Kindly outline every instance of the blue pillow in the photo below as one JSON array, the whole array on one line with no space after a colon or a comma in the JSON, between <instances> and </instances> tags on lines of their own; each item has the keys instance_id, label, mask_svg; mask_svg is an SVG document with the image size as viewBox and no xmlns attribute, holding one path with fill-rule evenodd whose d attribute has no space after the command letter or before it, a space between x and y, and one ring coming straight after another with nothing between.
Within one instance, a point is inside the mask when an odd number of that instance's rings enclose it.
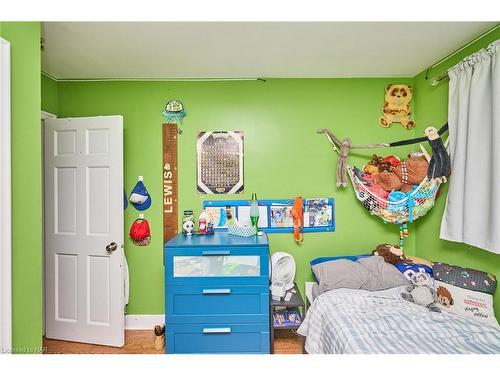
<instances>
[{"instance_id":1,"label":"blue pillow","mask_svg":"<svg viewBox=\"0 0 500 375\"><path fill-rule=\"evenodd\" d=\"M411 281L411 277L416 273L421 272L425 272L429 274L431 276L433 276L433 272L432 268L426 265L422 264L400 263L399 263L394 266L407 278L407 279Z\"/></svg>"},{"instance_id":2,"label":"blue pillow","mask_svg":"<svg viewBox=\"0 0 500 375\"><path fill-rule=\"evenodd\" d=\"M345 259L350 260L354 262L362 258L368 257L372 255L370 254L363 254L359 255L345 256L325 257L321 257L313 259L309 262L311 267L317 264L336 260Z\"/></svg>"}]
</instances>

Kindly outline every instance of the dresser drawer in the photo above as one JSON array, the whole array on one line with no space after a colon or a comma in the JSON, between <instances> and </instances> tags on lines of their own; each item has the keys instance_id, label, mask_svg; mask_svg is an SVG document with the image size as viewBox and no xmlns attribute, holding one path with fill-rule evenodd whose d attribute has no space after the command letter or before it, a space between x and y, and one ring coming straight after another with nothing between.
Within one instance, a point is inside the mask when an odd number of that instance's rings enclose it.
<instances>
[{"instance_id":1,"label":"dresser drawer","mask_svg":"<svg viewBox=\"0 0 500 375\"><path fill-rule=\"evenodd\" d=\"M194 323L201 322L206 323L223 321L229 323L265 323L269 321L269 292L267 286L236 285L218 285L216 286L178 286L174 288L167 288L166 299L166 311L168 323L184 323L189 322Z\"/></svg>"},{"instance_id":2,"label":"dresser drawer","mask_svg":"<svg viewBox=\"0 0 500 375\"><path fill-rule=\"evenodd\" d=\"M243 284L250 285L268 285L269 255L267 247L213 248L208 247L202 248L172 248L166 247L165 276L168 285L215 285L226 284L239 285Z\"/></svg>"},{"instance_id":3,"label":"dresser drawer","mask_svg":"<svg viewBox=\"0 0 500 375\"><path fill-rule=\"evenodd\" d=\"M172 325L168 325L166 331L166 353L269 353L269 324L263 324L256 325L251 324L176 324Z\"/></svg>"}]
</instances>

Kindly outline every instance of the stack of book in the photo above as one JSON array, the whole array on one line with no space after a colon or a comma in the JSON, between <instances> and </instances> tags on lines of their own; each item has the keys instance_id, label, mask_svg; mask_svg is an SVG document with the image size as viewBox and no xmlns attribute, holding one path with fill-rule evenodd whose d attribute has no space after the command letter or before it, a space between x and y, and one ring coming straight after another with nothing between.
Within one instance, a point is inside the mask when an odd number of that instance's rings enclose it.
<instances>
[{"instance_id":1,"label":"stack of book","mask_svg":"<svg viewBox=\"0 0 500 375\"><path fill-rule=\"evenodd\" d=\"M273 323L274 327L295 327L300 325L302 321L301 322L301 317L297 308L292 308L294 309L289 309L277 311L273 313Z\"/></svg>"}]
</instances>

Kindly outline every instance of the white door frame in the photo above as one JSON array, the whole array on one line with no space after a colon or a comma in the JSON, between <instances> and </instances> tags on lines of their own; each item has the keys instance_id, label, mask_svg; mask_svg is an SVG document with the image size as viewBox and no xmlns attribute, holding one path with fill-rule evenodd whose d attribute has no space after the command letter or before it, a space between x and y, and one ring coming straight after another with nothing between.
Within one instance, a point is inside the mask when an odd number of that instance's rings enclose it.
<instances>
[{"instance_id":1,"label":"white door frame","mask_svg":"<svg viewBox=\"0 0 500 375\"><path fill-rule=\"evenodd\" d=\"M45 313L46 309L45 302L45 235L44 220L42 220L42 279L42 336L45 336L45 322L46 317ZM42 144L41 151L41 158L42 162L41 167L42 185L42 197L46 196L45 195L43 190L45 185L44 182L44 136L43 121L49 119L54 119L58 117L56 115L45 111L41 111L41 140ZM45 199L42 199L42 217L45 218Z\"/></svg>"},{"instance_id":2,"label":"white door frame","mask_svg":"<svg viewBox=\"0 0 500 375\"><path fill-rule=\"evenodd\" d=\"M9 353L12 349L12 287L11 270L12 266L11 259L11 147L11 120L10 113L11 109L10 94L10 43L0 37L0 153L1 151L0 160L0 353Z\"/></svg>"}]
</instances>

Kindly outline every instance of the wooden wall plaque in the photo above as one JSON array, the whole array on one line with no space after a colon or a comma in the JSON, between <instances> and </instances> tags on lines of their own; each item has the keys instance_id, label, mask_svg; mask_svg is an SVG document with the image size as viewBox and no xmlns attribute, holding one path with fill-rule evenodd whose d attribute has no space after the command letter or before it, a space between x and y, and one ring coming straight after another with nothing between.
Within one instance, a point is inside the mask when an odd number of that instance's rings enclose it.
<instances>
[{"instance_id":1,"label":"wooden wall plaque","mask_svg":"<svg viewBox=\"0 0 500 375\"><path fill-rule=\"evenodd\" d=\"M163 200L163 239L165 243L178 234L178 176L177 153L177 141L178 133L177 124L168 123L162 125L163 141Z\"/></svg>"}]
</instances>

